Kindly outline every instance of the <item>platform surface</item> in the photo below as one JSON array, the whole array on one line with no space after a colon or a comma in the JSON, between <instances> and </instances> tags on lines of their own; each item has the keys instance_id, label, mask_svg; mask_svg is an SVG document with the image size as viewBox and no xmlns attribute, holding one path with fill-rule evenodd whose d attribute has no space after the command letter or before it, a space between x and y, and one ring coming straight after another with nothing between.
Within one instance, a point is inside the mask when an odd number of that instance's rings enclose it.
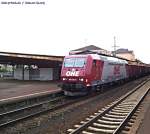
<instances>
[{"instance_id":1,"label":"platform surface","mask_svg":"<svg viewBox=\"0 0 150 134\"><path fill-rule=\"evenodd\" d=\"M49 81L44 82L40 81L27 81L11 80L4 80L0 79L0 101L10 100L14 98L16 99L17 98L21 98L25 96L32 96L43 93L43 94L50 93L62 90L58 87L59 82Z\"/></svg>"}]
</instances>

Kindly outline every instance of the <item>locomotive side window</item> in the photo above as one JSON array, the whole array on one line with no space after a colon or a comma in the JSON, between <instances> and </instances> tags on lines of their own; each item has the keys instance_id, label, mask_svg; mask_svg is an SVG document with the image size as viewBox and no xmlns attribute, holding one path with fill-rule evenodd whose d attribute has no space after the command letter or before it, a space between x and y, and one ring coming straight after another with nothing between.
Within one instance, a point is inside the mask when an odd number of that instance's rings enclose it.
<instances>
[{"instance_id":1,"label":"locomotive side window","mask_svg":"<svg viewBox=\"0 0 150 134\"><path fill-rule=\"evenodd\" d=\"M96 60L93 60L93 66L97 67L96 66Z\"/></svg>"},{"instance_id":2,"label":"locomotive side window","mask_svg":"<svg viewBox=\"0 0 150 134\"><path fill-rule=\"evenodd\" d=\"M84 58L66 58L64 64L65 67L84 67L84 66L86 63L86 59Z\"/></svg>"}]
</instances>

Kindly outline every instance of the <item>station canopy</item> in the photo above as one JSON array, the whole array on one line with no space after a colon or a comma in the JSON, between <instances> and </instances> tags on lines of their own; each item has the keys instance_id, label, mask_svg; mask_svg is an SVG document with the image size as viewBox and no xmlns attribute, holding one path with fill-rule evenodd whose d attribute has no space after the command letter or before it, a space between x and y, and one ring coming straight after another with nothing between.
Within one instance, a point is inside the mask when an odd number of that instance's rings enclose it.
<instances>
[{"instance_id":1,"label":"station canopy","mask_svg":"<svg viewBox=\"0 0 150 134\"><path fill-rule=\"evenodd\" d=\"M16 65L36 65L40 67L60 67L62 64L64 56L57 56L45 55L29 54L18 53L6 52L0 52L0 64Z\"/></svg>"}]
</instances>

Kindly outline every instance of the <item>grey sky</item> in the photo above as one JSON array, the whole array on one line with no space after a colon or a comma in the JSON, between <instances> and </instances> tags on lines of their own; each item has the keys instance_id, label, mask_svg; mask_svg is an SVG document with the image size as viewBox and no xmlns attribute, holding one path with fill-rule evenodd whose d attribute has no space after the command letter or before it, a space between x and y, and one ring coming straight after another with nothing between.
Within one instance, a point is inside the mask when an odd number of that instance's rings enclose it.
<instances>
[{"instance_id":1,"label":"grey sky","mask_svg":"<svg viewBox=\"0 0 150 134\"><path fill-rule=\"evenodd\" d=\"M113 41L113 37L116 36L117 40L117 45L121 48L127 48L134 51L137 58L145 62L150 63L150 53L149 55L150 47L150 17L150 4L148 0L82 0L45 0L46 5L22 5L4 5L0 4L0 51L18 52L29 53L43 54L56 55L67 55L69 50L70 50L82 47L86 45L95 45L105 49L112 50Z\"/></svg>"}]
</instances>

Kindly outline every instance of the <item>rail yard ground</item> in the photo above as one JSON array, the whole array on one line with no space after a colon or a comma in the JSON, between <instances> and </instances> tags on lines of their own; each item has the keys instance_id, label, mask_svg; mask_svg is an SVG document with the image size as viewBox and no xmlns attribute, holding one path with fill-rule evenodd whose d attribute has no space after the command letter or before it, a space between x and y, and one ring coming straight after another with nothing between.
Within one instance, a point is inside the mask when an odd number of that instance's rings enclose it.
<instances>
[{"instance_id":1,"label":"rail yard ground","mask_svg":"<svg viewBox=\"0 0 150 134\"><path fill-rule=\"evenodd\" d=\"M142 103L143 107L141 112L139 116L140 122L139 126L136 132L138 134L149 134L150 132L150 92L149 92L145 99L146 100Z\"/></svg>"},{"instance_id":2,"label":"rail yard ground","mask_svg":"<svg viewBox=\"0 0 150 134\"><path fill-rule=\"evenodd\" d=\"M108 89L109 91L102 93L99 95L94 97L67 107L59 109L53 112L50 112L34 117L28 119L11 125L6 128L4 128L0 129L0 134L19 134L17 133L24 134L65 134L67 133L67 129L72 128L81 121L85 120L85 118L102 108L108 104L114 101L132 89L139 84L142 80L143 79L139 79L134 81L124 84L120 86L110 87ZM149 133L150 113L149 115L150 109L150 92L149 92L144 100L142 104L140 115L138 117L136 122L135 122L131 132L134 133L143 134L147 134ZM44 86L42 85L46 84L45 88L46 87L50 87L48 86L52 85L56 88L56 83L53 85L53 83L48 84L49 82L43 83L45 82L22 82L4 81L0 81L3 84L0 86L0 90L4 91L4 89L9 91L9 95L11 92L11 88L13 92L15 88L22 87L28 90L27 88L31 89L32 85L34 85L34 89L38 88L39 90L37 91L41 91L39 87L43 88Z\"/></svg>"}]
</instances>

